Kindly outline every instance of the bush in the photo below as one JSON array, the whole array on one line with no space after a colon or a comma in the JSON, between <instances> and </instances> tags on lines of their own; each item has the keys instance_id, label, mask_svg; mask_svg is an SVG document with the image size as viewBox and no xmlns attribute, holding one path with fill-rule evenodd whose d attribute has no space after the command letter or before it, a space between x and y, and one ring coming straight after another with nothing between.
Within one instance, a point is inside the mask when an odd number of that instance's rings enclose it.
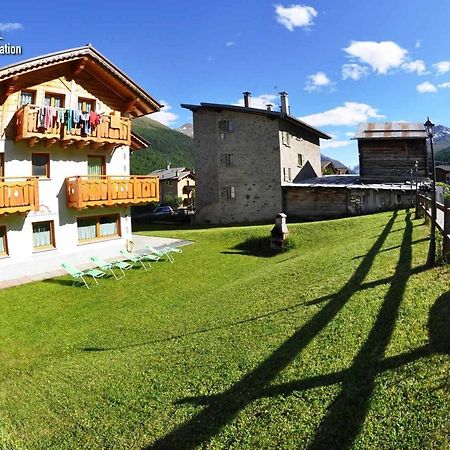
<instances>
[{"instance_id":1,"label":"bush","mask_svg":"<svg viewBox=\"0 0 450 450\"><path fill-rule=\"evenodd\" d=\"M182 201L182 198L177 196L171 195L166 195L163 200L163 201L161 205L164 206L171 206L174 210L178 209L181 205Z\"/></svg>"}]
</instances>

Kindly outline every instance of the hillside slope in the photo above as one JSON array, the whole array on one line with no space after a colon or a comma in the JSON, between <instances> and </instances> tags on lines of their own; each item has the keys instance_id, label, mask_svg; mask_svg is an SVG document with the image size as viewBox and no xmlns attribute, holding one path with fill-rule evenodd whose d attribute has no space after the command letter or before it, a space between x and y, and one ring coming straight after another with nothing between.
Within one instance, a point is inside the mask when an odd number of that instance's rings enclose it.
<instances>
[{"instance_id":1,"label":"hillside slope","mask_svg":"<svg viewBox=\"0 0 450 450\"><path fill-rule=\"evenodd\" d=\"M133 152L131 159L131 174L147 174L156 169L165 168L169 162L174 167L193 167L193 142L191 138L177 131L173 130L158 122L147 117L142 117L133 120L132 125L133 130L151 143L150 148L143 150Z\"/></svg>"}]
</instances>

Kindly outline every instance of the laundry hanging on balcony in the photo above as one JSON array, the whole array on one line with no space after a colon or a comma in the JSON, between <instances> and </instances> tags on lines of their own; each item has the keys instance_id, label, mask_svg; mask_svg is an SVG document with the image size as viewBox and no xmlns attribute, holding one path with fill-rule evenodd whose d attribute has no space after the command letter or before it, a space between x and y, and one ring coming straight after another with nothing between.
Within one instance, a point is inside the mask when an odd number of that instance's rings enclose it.
<instances>
[{"instance_id":1,"label":"laundry hanging on balcony","mask_svg":"<svg viewBox=\"0 0 450 450\"><path fill-rule=\"evenodd\" d=\"M43 129L48 129L62 126L65 126L68 133L72 133L72 129L81 129L81 134L89 136L105 118L100 114L93 111L87 112L78 110L59 108L46 105L39 108L37 116L37 127Z\"/></svg>"}]
</instances>

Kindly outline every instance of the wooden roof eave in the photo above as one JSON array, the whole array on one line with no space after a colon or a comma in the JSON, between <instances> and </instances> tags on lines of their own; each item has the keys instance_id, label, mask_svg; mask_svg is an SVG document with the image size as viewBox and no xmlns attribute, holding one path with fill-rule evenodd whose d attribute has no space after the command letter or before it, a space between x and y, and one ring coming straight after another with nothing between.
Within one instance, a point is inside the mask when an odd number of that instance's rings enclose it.
<instances>
[{"instance_id":1,"label":"wooden roof eave","mask_svg":"<svg viewBox=\"0 0 450 450\"><path fill-rule=\"evenodd\" d=\"M0 99L3 103L9 95L22 89L36 85L40 74L43 82L52 76L56 78L64 76L70 79L76 79L82 84L86 84L86 80L82 79L84 74L96 77L98 82L107 87L111 85L108 90L119 98L124 107L131 101L135 101L134 107L128 111L132 118L158 111L161 105L115 66L105 57L91 46L89 46L58 52L7 66L0 70ZM53 74L51 68L55 69Z\"/></svg>"}]
</instances>

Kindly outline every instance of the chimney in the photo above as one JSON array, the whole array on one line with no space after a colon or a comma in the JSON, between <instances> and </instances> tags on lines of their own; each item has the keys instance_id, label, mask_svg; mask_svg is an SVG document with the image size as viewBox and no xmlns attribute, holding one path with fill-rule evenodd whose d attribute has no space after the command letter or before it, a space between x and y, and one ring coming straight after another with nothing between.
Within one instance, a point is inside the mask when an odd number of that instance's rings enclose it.
<instances>
[{"instance_id":1,"label":"chimney","mask_svg":"<svg viewBox=\"0 0 450 450\"><path fill-rule=\"evenodd\" d=\"M290 111L289 109L288 100L288 96L287 92L280 92L279 95L280 95L281 107L281 113L284 114L288 115Z\"/></svg>"},{"instance_id":2,"label":"chimney","mask_svg":"<svg viewBox=\"0 0 450 450\"><path fill-rule=\"evenodd\" d=\"M273 104L268 104L266 105L267 111L272 111Z\"/></svg>"},{"instance_id":3,"label":"chimney","mask_svg":"<svg viewBox=\"0 0 450 450\"><path fill-rule=\"evenodd\" d=\"M250 108L250 103L251 93L247 91L243 93L244 97L244 107L248 108L249 106Z\"/></svg>"},{"instance_id":4,"label":"chimney","mask_svg":"<svg viewBox=\"0 0 450 450\"><path fill-rule=\"evenodd\" d=\"M167 169L168 171L171 167L171 163L168 163L167 165Z\"/></svg>"}]
</instances>

